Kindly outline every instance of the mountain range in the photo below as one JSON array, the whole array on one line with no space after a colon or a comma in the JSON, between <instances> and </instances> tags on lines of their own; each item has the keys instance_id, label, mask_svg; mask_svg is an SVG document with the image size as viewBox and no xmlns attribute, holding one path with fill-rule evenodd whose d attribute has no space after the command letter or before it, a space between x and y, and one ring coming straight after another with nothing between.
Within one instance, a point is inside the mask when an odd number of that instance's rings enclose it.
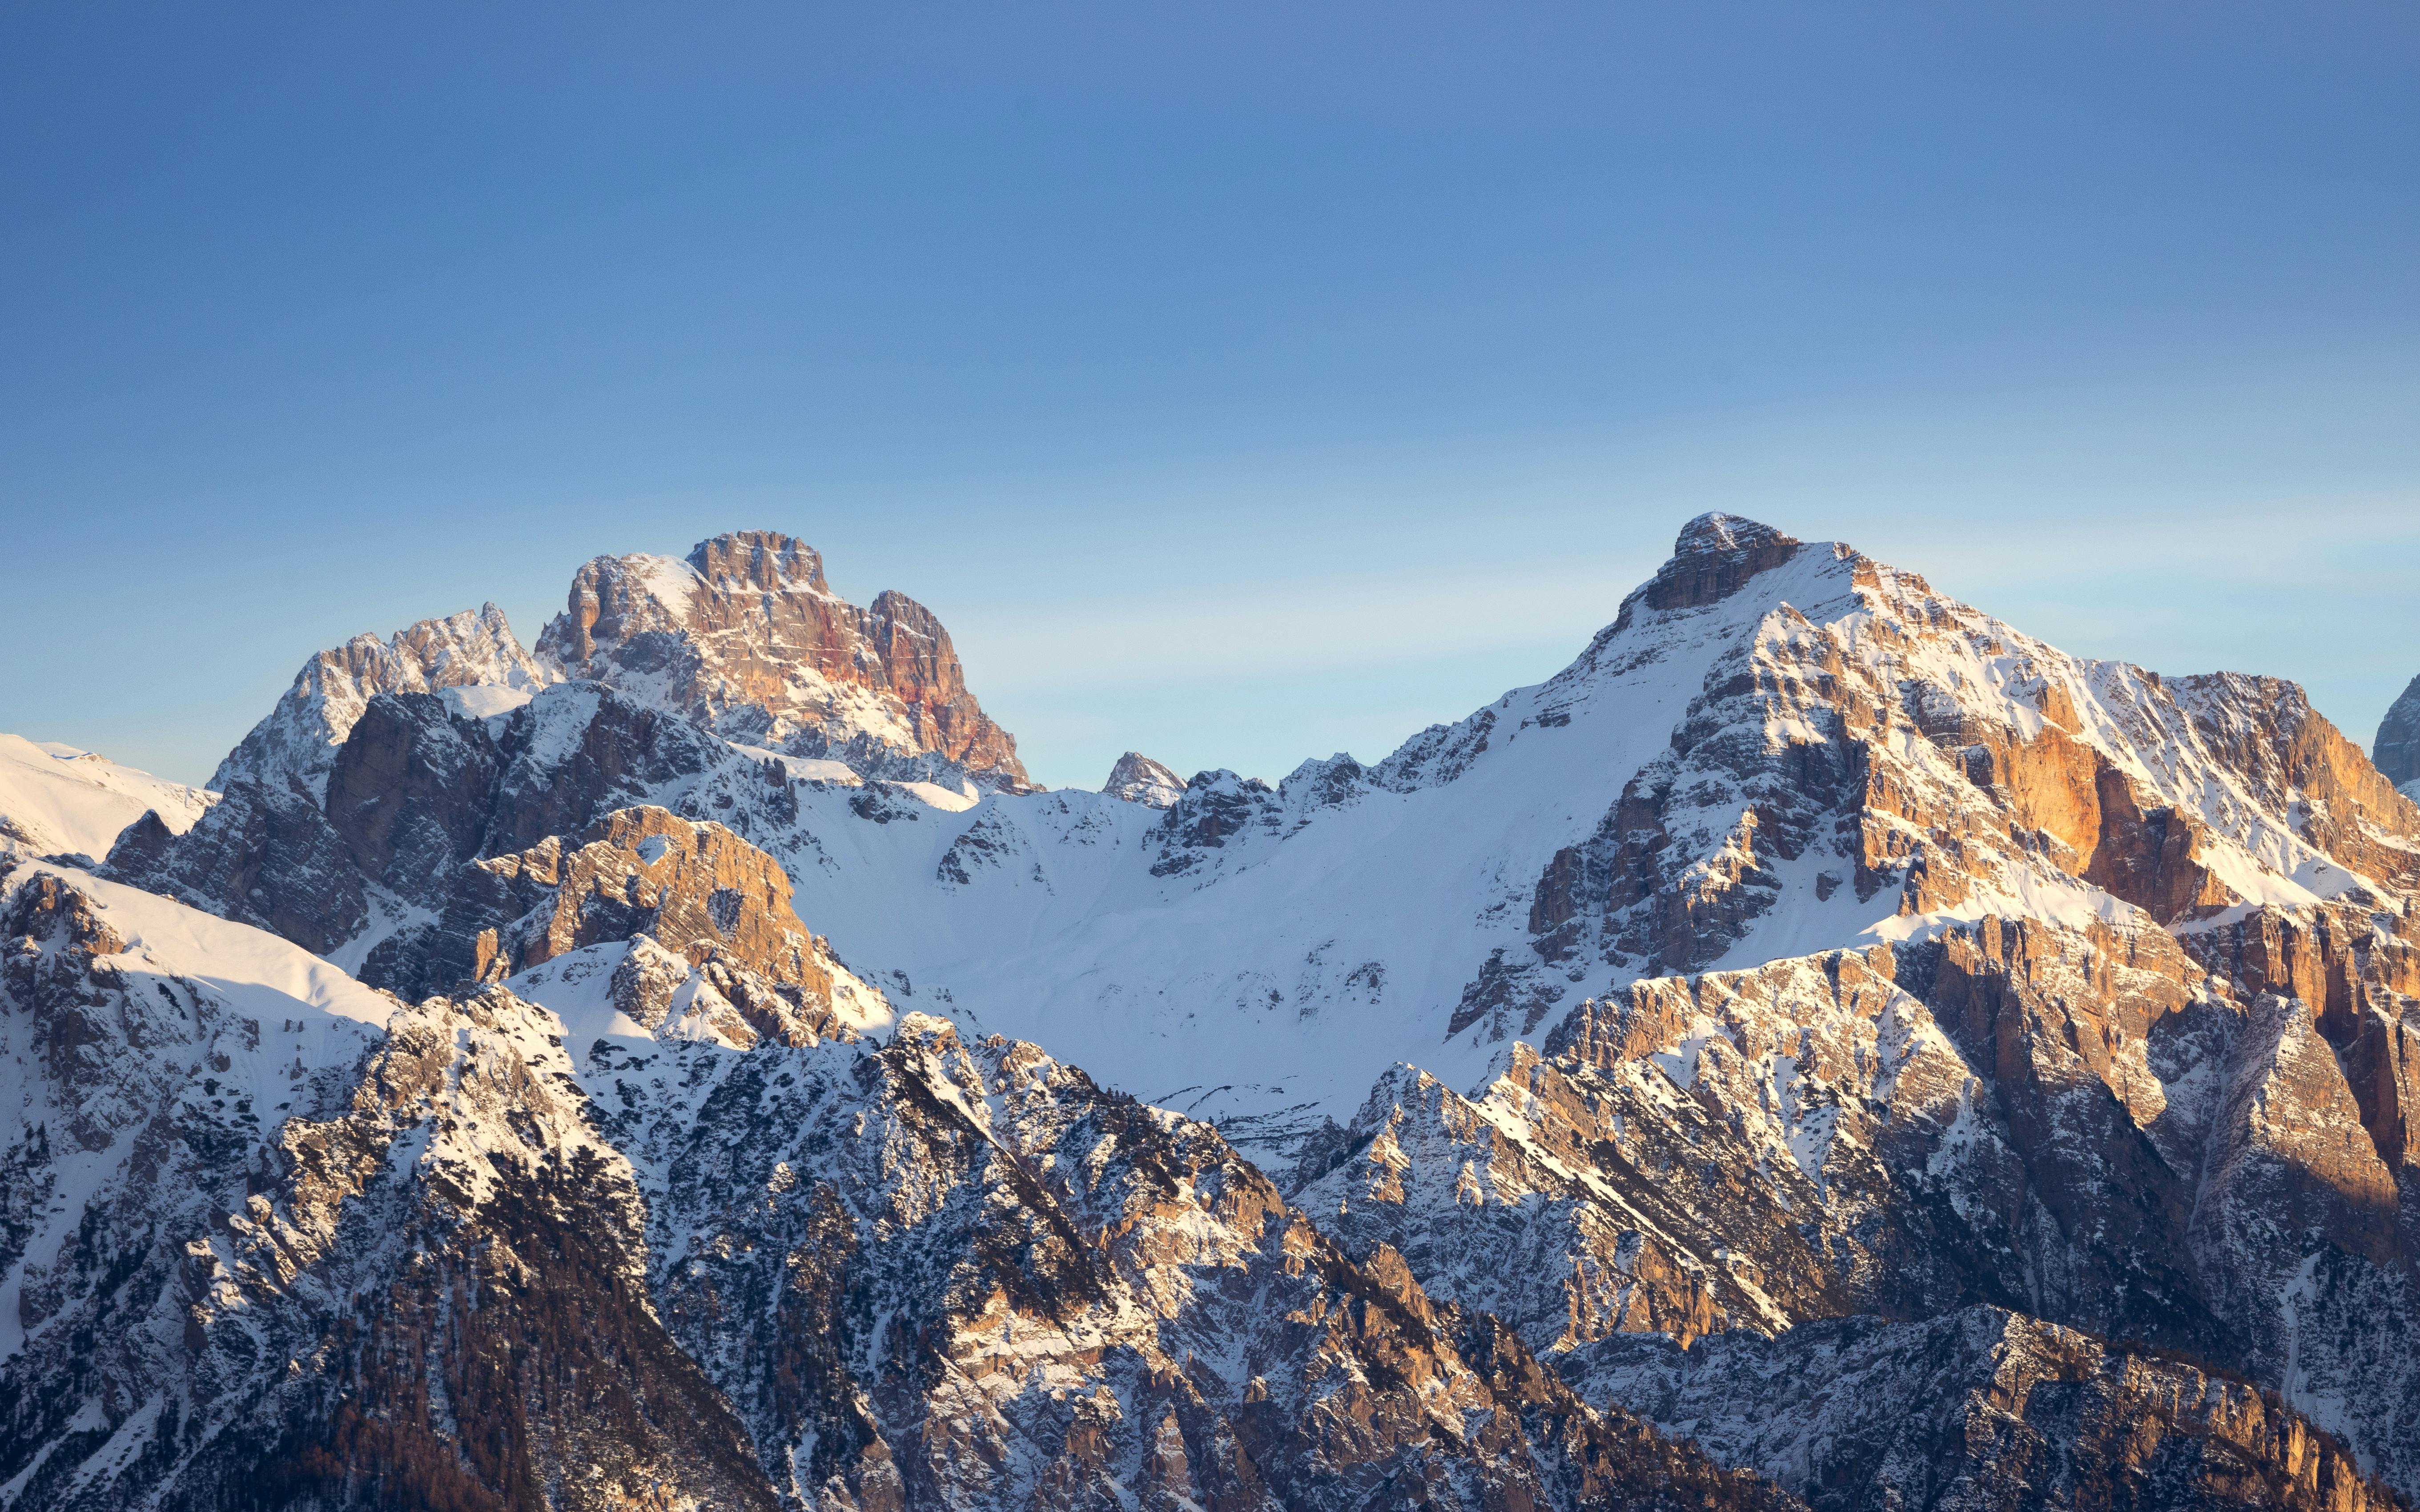
<instances>
[{"instance_id":1,"label":"mountain range","mask_svg":"<svg viewBox=\"0 0 2420 1512\"><path fill-rule=\"evenodd\" d=\"M767 531L586 563L531 648L492 606L318 653L200 790L62 747L0 736L0 1508L1904 1508L2409 1506L2420 1473L2420 677L2363 752L2287 681L2076 658L1852 548L1707 514L1567 667L1366 764L1342 753L1268 781L1123 756L1098 792L1042 790L971 692L939 620L900 593L846 603L808 544Z\"/></svg>"}]
</instances>

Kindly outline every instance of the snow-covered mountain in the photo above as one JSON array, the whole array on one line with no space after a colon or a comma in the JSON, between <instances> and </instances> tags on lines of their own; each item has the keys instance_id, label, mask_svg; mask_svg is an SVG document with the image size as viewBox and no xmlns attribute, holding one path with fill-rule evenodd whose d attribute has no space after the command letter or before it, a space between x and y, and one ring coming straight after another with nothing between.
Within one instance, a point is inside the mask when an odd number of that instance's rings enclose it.
<instances>
[{"instance_id":1,"label":"snow-covered mountain","mask_svg":"<svg viewBox=\"0 0 2420 1512\"><path fill-rule=\"evenodd\" d=\"M812 548L762 532L588 564L532 656L490 611L324 654L221 772L227 796L194 824L132 823L99 874L9 849L8 1007L24 1084L11 1157L34 1184L75 1105L120 1108L66 1199L30 1203L8 1283L42 1298L0 1369L0 1505L233 1504L256 1467L277 1468L271 1504L627 1504L889 1506L1949 1505L2380 1505L2420 1486L2420 1139L2404 1112L2420 1094L2420 810L2285 682L2230 674L2176 678L2065 655L1852 549L1708 515L1569 668L1366 765L1342 755L1267 782L1123 758L1101 794L1032 791L929 613L893 594L861 610L830 595ZM303 964L348 987L345 1039L252 1078L194 985L274 980L301 1004ZM140 1314L104 1369L74 1364L91 1329Z\"/></svg>"}]
</instances>

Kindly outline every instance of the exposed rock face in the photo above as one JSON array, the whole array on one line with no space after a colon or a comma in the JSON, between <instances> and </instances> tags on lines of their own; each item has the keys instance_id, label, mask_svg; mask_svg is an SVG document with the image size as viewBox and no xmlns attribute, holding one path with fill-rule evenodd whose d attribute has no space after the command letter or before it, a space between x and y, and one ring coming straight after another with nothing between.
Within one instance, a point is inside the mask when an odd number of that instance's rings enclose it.
<instances>
[{"instance_id":1,"label":"exposed rock face","mask_svg":"<svg viewBox=\"0 0 2420 1512\"><path fill-rule=\"evenodd\" d=\"M376 835L367 865L355 861L361 825L334 820L336 810L351 811L400 773L379 768L356 776L333 795L329 787L356 727L386 695L417 696L415 719L442 721L451 714L474 722L527 703L535 692L560 679L520 647L501 612L490 603L477 612L419 622L384 641L367 633L306 661L289 690L221 764L212 783L225 795L219 806L192 823L169 823L154 811L131 824L108 851L112 875L272 931L317 953L332 953L371 925L373 893L401 852L405 868L441 866L426 832ZM358 748L357 764L400 746L393 733L375 728ZM425 768L411 775L424 792L448 775Z\"/></svg>"},{"instance_id":2,"label":"exposed rock face","mask_svg":"<svg viewBox=\"0 0 2420 1512\"><path fill-rule=\"evenodd\" d=\"M277 705L223 762L209 786L222 792L247 782L275 789L298 780L318 795L340 748L373 697L382 693L436 693L447 689L489 689L471 696L465 710L484 715L501 712L560 677L520 645L502 611L489 602L477 611L418 622L383 641L369 633L309 658Z\"/></svg>"},{"instance_id":3,"label":"exposed rock face","mask_svg":"<svg viewBox=\"0 0 2420 1512\"><path fill-rule=\"evenodd\" d=\"M223 795L221 802L180 837L149 813L127 827L107 855L105 874L264 928L315 953L331 954L371 924L367 885L323 810L323 801L301 782L271 786L243 780Z\"/></svg>"},{"instance_id":4,"label":"exposed rock face","mask_svg":"<svg viewBox=\"0 0 2420 1512\"><path fill-rule=\"evenodd\" d=\"M2420 677L2415 677L2387 712L2376 734L2371 757L2381 774L2389 781L2404 788L2420 781Z\"/></svg>"},{"instance_id":5,"label":"exposed rock face","mask_svg":"<svg viewBox=\"0 0 2420 1512\"><path fill-rule=\"evenodd\" d=\"M1184 794L1187 784L1167 767L1132 750L1123 754L1113 765L1101 790L1105 795L1161 810L1172 807Z\"/></svg>"},{"instance_id":6,"label":"exposed rock face","mask_svg":"<svg viewBox=\"0 0 2420 1512\"><path fill-rule=\"evenodd\" d=\"M745 1046L761 1034L790 1044L812 1044L837 1033L854 1034L891 1018L883 995L850 973L792 911L790 882L772 859L719 825L688 821L660 809L638 808L607 814L573 842L551 837L523 853L468 864L453 879L438 921L389 939L370 952L362 975L376 985L413 996L493 981L602 943L644 939L649 948L615 967L613 1001L630 1020L653 1030L677 1009L695 1013L717 1039Z\"/></svg>"},{"instance_id":7,"label":"exposed rock face","mask_svg":"<svg viewBox=\"0 0 2420 1512\"><path fill-rule=\"evenodd\" d=\"M1206 852L1224 850L1233 840L1253 834L1273 834L1280 827L1284 810L1280 795L1264 782L1223 769L1198 773L1167 809L1155 836L1162 852L1151 869L1153 876L1181 876L1203 866Z\"/></svg>"},{"instance_id":8,"label":"exposed rock face","mask_svg":"<svg viewBox=\"0 0 2420 1512\"><path fill-rule=\"evenodd\" d=\"M931 757L991 788L1019 793L1030 787L1011 736L987 717L969 690L949 636L930 611L899 593L886 591L862 609L830 594L819 554L803 542L770 532L741 532L698 543L685 562L647 555L597 558L579 570L566 609L541 634L538 651L581 677L599 679L697 719L731 740L803 756L843 760L871 775L907 779L947 774Z\"/></svg>"},{"instance_id":9,"label":"exposed rock face","mask_svg":"<svg viewBox=\"0 0 2420 1512\"><path fill-rule=\"evenodd\" d=\"M558 685L505 714L474 718L436 695L385 693L368 701L321 779L326 796L316 801L304 785L240 784L188 834L175 838L144 822L130 827L109 857L109 874L275 932L317 953L334 954L356 942L365 951L410 908L442 910L461 862L517 852L551 835L579 832L598 816L659 794L693 793L717 771L762 786L761 768L688 721L592 685Z\"/></svg>"},{"instance_id":10,"label":"exposed rock face","mask_svg":"<svg viewBox=\"0 0 2420 1512\"><path fill-rule=\"evenodd\" d=\"M1993 918L1926 944L1776 962L1746 971L1641 981L1567 1015L1540 1057L1516 1044L1507 1072L1474 1100L1404 1069L1379 1082L1334 1165L1295 1194L1357 1255L1388 1244L1433 1292L1499 1315L1566 1369L1601 1341L1622 1335L1767 1334L1841 1315L1932 1317L1978 1302L2193 1354L2276 1384L2390 1478L2420 1474L2407 1424L2420 1405L2420 1296L2411 1280L2420 1175L2406 1121L2420 1037L2419 963L2404 915L2336 908L2310 923L2273 910L2177 940L2150 926L2082 930Z\"/></svg>"},{"instance_id":11,"label":"exposed rock face","mask_svg":"<svg viewBox=\"0 0 2420 1512\"><path fill-rule=\"evenodd\" d=\"M1866 1319L1804 1325L1776 1339L1726 1334L1683 1350L1660 1340L1617 1340L1572 1362L1593 1394L1630 1401L1668 1432L1694 1440L1727 1465L1752 1466L1823 1512L1909 1507L2175 1506L2223 1503L2384 1512L2404 1504L2385 1485L2367 1478L2337 1443L2255 1386L2171 1356L2112 1348L2086 1335L1993 1307L1975 1307L1924 1321L1888 1323Z\"/></svg>"}]
</instances>

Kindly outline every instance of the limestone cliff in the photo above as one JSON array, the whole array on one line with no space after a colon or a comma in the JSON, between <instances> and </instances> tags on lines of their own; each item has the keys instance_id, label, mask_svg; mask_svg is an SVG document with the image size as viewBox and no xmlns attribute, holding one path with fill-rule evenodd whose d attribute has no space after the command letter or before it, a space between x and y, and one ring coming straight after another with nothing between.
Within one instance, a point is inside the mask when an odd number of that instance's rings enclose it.
<instances>
[{"instance_id":1,"label":"limestone cliff","mask_svg":"<svg viewBox=\"0 0 2420 1512\"><path fill-rule=\"evenodd\" d=\"M700 542L684 560L644 555L596 558L575 575L566 610L545 627L537 651L573 675L611 682L641 698L690 716L733 741L806 757L836 759L886 778L926 775L917 758L938 758L989 787L1015 792L1029 786L1013 737L986 717L968 688L951 638L930 611L900 593L885 591L861 609L830 593L819 553L799 540L770 532L740 532Z\"/></svg>"}]
</instances>

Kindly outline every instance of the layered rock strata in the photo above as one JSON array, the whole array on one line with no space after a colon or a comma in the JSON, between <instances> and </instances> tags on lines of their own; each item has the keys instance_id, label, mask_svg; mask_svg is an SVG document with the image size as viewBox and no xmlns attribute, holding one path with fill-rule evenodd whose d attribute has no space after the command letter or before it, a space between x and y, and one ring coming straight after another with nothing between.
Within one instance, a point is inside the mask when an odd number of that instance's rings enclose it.
<instances>
[{"instance_id":1,"label":"layered rock strata","mask_svg":"<svg viewBox=\"0 0 2420 1512\"><path fill-rule=\"evenodd\" d=\"M566 610L545 627L537 652L576 676L609 682L696 719L730 740L800 756L842 760L874 776L910 778L961 771L988 788L1019 793L1030 787L1012 737L986 716L970 691L949 635L928 609L897 592L885 591L861 609L830 593L819 553L797 539L770 532L740 532L700 542L684 561L647 555L596 558L575 575Z\"/></svg>"}]
</instances>

